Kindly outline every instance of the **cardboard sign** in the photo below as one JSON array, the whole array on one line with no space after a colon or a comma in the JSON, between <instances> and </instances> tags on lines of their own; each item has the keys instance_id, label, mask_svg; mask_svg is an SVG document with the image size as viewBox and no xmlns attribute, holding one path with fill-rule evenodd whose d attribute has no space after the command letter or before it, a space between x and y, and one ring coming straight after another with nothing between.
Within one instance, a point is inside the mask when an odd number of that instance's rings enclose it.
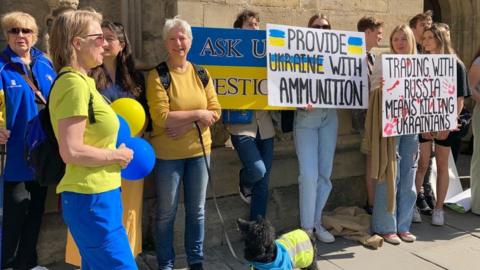
<instances>
[{"instance_id":1,"label":"cardboard sign","mask_svg":"<svg viewBox=\"0 0 480 270\"><path fill-rule=\"evenodd\" d=\"M281 25L267 24L267 64L268 86L268 104L274 106L282 106L303 107L310 103L314 107L331 108L368 108L368 73L364 33L343 31L314 29Z\"/></svg>"},{"instance_id":2,"label":"cardboard sign","mask_svg":"<svg viewBox=\"0 0 480 270\"><path fill-rule=\"evenodd\" d=\"M384 83L383 90L382 120L383 137L447 130L453 130L457 128L457 89L456 58L451 55L394 55L382 55L382 66Z\"/></svg>"},{"instance_id":3,"label":"cardboard sign","mask_svg":"<svg viewBox=\"0 0 480 270\"><path fill-rule=\"evenodd\" d=\"M255 30L227 29L213 28L192 27L193 39L193 44L188 56L188 60L196 64L201 65L207 69L211 76L216 90L219 101L223 109L256 109L269 110L278 108L268 106L267 93L267 84L265 35L265 31Z\"/></svg>"}]
</instances>

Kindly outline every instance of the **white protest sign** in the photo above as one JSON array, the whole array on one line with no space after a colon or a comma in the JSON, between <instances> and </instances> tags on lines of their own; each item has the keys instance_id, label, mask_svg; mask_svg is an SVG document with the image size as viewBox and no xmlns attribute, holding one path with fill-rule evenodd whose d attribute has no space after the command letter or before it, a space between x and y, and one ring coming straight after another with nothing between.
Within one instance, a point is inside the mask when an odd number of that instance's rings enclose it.
<instances>
[{"instance_id":1,"label":"white protest sign","mask_svg":"<svg viewBox=\"0 0 480 270\"><path fill-rule=\"evenodd\" d=\"M268 105L277 106L302 107L311 103L313 107L332 108L368 108L368 73L364 33L356 32L316 29L281 25L267 24L267 66L268 88Z\"/></svg>"},{"instance_id":2,"label":"white protest sign","mask_svg":"<svg viewBox=\"0 0 480 270\"><path fill-rule=\"evenodd\" d=\"M447 130L457 129L457 95L456 58L452 55L388 55L382 55L382 66L384 83L383 90L382 119L383 137Z\"/></svg>"}]
</instances>

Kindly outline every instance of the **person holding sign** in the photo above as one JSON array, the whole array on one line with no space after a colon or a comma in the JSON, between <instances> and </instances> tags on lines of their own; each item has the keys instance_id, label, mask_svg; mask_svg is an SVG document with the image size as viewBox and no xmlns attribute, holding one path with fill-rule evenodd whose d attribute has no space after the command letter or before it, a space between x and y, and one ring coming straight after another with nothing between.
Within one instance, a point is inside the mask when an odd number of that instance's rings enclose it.
<instances>
[{"instance_id":1,"label":"person holding sign","mask_svg":"<svg viewBox=\"0 0 480 270\"><path fill-rule=\"evenodd\" d=\"M253 118L249 124L230 124L229 129L232 143L242 163L242 168L239 173L239 182L240 196L246 203L250 203L250 220L256 220L258 216L265 217L267 211L269 178L272 165L275 131L273 125L271 116L269 111L258 110L253 112ZM237 16L234 26L236 28L255 30L259 30L259 18L258 13L249 10L245 10Z\"/></svg>"},{"instance_id":2,"label":"person holding sign","mask_svg":"<svg viewBox=\"0 0 480 270\"><path fill-rule=\"evenodd\" d=\"M183 184L185 213L185 249L190 270L202 270L204 257L203 250L206 194L208 179L208 164L210 159L211 145L211 135L209 127L213 125L220 117L221 111L213 83L206 70L186 60L192 44L192 33L191 26L184 20L177 17L171 19L167 19L163 28L163 37L168 54L168 60L161 64L155 69L149 72L147 80L147 100L150 110L153 128L151 141L156 153L155 178L157 201L156 226L156 252L159 270L173 270L175 255L173 245L174 223L180 196L180 185ZM208 81L204 83L198 74L204 74ZM167 77L170 82L167 86L163 83Z\"/></svg>"},{"instance_id":3,"label":"person holding sign","mask_svg":"<svg viewBox=\"0 0 480 270\"><path fill-rule=\"evenodd\" d=\"M420 155L418 163L418 168L416 178L417 186L417 190L420 190L429 162L432 149L432 141L435 141L435 156L437 168L437 176L436 203L433 210L432 217L432 225L442 226L444 222L443 204L448 190L449 181L448 162L451 146L455 138L454 131L444 130L437 132L422 133L419 139L420 143ZM456 54L452 48L450 40L447 36L446 30L433 24L430 28L427 28L423 34L423 39L422 44L425 52L429 54ZM459 115L463 107L464 98L470 96L470 90L468 84L465 67L461 60L457 58L457 89L451 89L456 92L457 98L457 112Z\"/></svg>"},{"instance_id":4,"label":"person holding sign","mask_svg":"<svg viewBox=\"0 0 480 270\"><path fill-rule=\"evenodd\" d=\"M468 75L469 82L472 90L472 97L476 103L472 119L472 126L473 136L474 143L472 156L471 160L470 177L471 188L472 204L472 209L471 209L474 214L480 215L480 48L476 54L473 62L470 68Z\"/></svg>"},{"instance_id":5,"label":"person holding sign","mask_svg":"<svg viewBox=\"0 0 480 270\"><path fill-rule=\"evenodd\" d=\"M431 161L430 159L428 169L424 178L421 190L417 189L417 199L416 204L418 208L414 210L414 215L413 222L421 222L421 217L418 211L419 210L423 213L431 215L431 212L434 207L435 201L429 178L431 171ZM417 14L409 20L409 25L413 31L415 36L417 52L422 54L423 50L422 46L423 34L425 29L431 27L432 23L432 19L433 13L430 9L422 13Z\"/></svg>"},{"instance_id":6,"label":"person holding sign","mask_svg":"<svg viewBox=\"0 0 480 270\"><path fill-rule=\"evenodd\" d=\"M388 159L395 161L399 156L396 167L392 168L396 173L391 174L383 179L376 178L378 181L376 185L375 198L372 219L372 232L378 234L383 237L386 242L393 244L400 244L402 240L406 242L413 242L417 238L409 232L411 224L413 209L416 201L415 178L416 161L418 153L418 135L406 135L384 138L385 140L393 138L395 141L394 149ZM391 53L396 54L416 54L415 36L409 26L404 24L395 27L390 36L390 45ZM372 101L374 96L380 94L385 94L383 87L383 71L382 61L375 62L371 83L373 91L370 101ZM386 160L380 160L372 156L372 172L374 167L378 167ZM374 108L375 104L369 104L369 111ZM371 115L370 111L366 116Z\"/></svg>"},{"instance_id":7,"label":"person holding sign","mask_svg":"<svg viewBox=\"0 0 480 270\"><path fill-rule=\"evenodd\" d=\"M322 213L327 201L332 188L332 184L330 179L332 171L334 155L336 146L338 122L336 109L326 108L317 108L313 109L311 105L307 105L306 109L300 109L295 112L294 129L294 138L299 165L299 195L300 217L301 227L310 234L314 233L319 241L327 243L331 243L335 241L334 236L327 231L322 225ZM316 14L309 19L308 28L331 29L331 25L328 19L325 15Z\"/></svg>"}]
</instances>

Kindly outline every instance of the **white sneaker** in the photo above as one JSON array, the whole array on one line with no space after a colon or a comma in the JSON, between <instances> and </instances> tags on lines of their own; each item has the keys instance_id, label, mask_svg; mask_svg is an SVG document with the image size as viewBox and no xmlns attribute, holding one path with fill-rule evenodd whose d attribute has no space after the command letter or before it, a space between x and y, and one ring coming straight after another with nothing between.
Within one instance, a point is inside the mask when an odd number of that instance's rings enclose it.
<instances>
[{"instance_id":1,"label":"white sneaker","mask_svg":"<svg viewBox=\"0 0 480 270\"><path fill-rule=\"evenodd\" d=\"M422 220L421 216L417 207L415 206L413 210L412 221L414 223L421 223L422 221Z\"/></svg>"},{"instance_id":2,"label":"white sneaker","mask_svg":"<svg viewBox=\"0 0 480 270\"><path fill-rule=\"evenodd\" d=\"M329 232L324 228L320 226L320 227L315 229L315 235L317 239L318 240L324 243L332 243L335 241L335 237Z\"/></svg>"},{"instance_id":3,"label":"white sneaker","mask_svg":"<svg viewBox=\"0 0 480 270\"><path fill-rule=\"evenodd\" d=\"M443 209L435 209L437 208L433 209L432 217L432 221L431 224L437 226L443 226L444 224L444 213Z\"/></svg>"},{"instance_id":4,"label":"white sneaker","mask_svg":"<svg viewBox=\"0 0 480 270\"><path fill-rule=\"evenodd\" d=\"M49 269L43 266L40 266L38 265L34 267L29 270L49 270Z\"/></svg>"}]
</instances>

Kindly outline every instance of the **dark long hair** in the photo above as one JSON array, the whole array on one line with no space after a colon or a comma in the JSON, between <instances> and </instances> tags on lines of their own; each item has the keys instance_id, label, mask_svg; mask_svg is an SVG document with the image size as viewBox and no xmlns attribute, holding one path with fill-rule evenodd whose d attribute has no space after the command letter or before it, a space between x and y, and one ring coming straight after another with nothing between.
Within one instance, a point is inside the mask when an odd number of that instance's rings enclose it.
<instances>
[{"instance_id":1,"label":"dark long hair","mask_svg":"<svg viewBox=\"0 0 480 270\"><path fill-rule=\"evenodd\" d=\"M135 71L135 66L134 59L131 52L131 46L122 24L109 21L103 21L100 27L110 29L124 46L123 50L117 54L116 79L119 83L122 89L129 92L136 97L140 96L141 88L136 82L137 74ZM98 89L102 91L106 89L112 83L108 77L105 67L102 65L91 70L91 74L95 81Z\"/></svg>"}]
</instances>

